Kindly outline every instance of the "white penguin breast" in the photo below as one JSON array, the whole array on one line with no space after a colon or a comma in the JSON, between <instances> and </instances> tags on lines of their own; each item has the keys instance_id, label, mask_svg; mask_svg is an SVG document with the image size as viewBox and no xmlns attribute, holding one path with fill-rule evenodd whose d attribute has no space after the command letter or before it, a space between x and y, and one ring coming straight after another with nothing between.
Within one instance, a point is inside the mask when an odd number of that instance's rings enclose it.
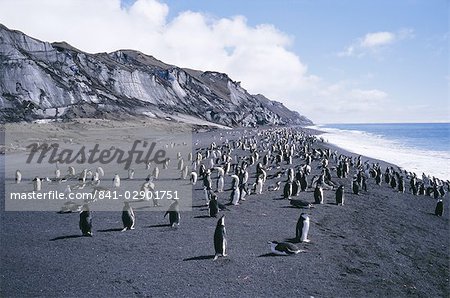
<instances>
[{"instance_id":1,"label":"white penguin breast","mask_svg":"<svg viewBox=\"0 0 450 298\"><path fill-rule=\"evenodd\" d=\"M309 227L310 223L309 218L306 218L303 222L302 235L301 240L303 241L307 240L308 230L309 232Z\"/></svg>"}]
</instances>

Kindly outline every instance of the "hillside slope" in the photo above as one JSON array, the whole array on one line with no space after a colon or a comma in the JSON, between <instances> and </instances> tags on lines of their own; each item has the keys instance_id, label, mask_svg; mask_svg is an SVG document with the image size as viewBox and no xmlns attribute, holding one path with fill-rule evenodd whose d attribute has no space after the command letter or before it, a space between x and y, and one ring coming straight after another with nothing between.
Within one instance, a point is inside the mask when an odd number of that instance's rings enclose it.
<instances>
[{"instance_id":1,"label":"hillside slope","mask_svg":"<svg viewBox=\"0 0 450 298\"><path fill-rule=\"evenodd\" d=\"M38 40L0 25L0 60L2 67L0 74L0 120L7 122L48 118L75 118L80 117L117 118L143 115L151 117L178 119L177 114L192 116L202 120L228 126L285 125L308 125L313 123L308 119L284 107L281 103L273 102L260 95L251 95L236 82L229 78L227 74L209 71L205 72L180 68L163 62L137 51L121 50L110 53L89 54L81 51L64 42L50 43Z\"/></svg>"}]
</instances>

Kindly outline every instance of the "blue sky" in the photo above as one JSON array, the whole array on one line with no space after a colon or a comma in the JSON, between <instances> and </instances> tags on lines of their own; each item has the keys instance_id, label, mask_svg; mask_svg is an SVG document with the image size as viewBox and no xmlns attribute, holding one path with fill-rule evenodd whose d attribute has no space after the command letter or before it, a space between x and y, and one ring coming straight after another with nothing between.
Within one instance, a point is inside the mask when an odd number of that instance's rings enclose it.
<instances>
[{"instance_id":1,"label":"blue sky","mask_svg":"<svg viewBox=\"0 0 450 298\"><path fill-rule=\"evenodd\" d=\"M398 0L394 1L336 0L237 1L175 0L168 1L144 0L135 1L99 0L94 4L82 0L48 1L45 7L34 6L33 1L17 1L3 0L0 22L11 28L21 30L30 35L49 41L64 40L83 50L90 52L110 51L121 48L133 48L179 66L226 72L252 93L262 93L304 114L317 123L400 122L450 122L449 97L449 0ZM41 15L40 19L17 17L25 11L34 11ZM81 2L86 10L97 12L88 14L79 7ZM76 27L67 20L77 20Z\"/></svg>"}]
</instances>

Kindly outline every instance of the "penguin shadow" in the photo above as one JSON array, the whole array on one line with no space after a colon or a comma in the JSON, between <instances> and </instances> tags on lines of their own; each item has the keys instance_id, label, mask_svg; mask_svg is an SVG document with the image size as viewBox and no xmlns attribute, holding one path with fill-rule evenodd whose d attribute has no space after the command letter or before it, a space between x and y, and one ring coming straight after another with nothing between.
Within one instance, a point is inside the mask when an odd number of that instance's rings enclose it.
<instances>
[{"instance_id":1,"label":"penguin shadow","mask_svg":"<svg viewBox=\"0 0 450 298\"><path fill-rule=\"evenodd\" d=\"M109 229L97 230L97 232L105 233L108 232L118 232L122 231L122 228L111 228Z\"/></svg>"},{"instance_id":2,"label":"penguin shadow","mask_svg":"<svg viewBox=\"0 0 450 298\"><path fill-rule=\"evenodd\" d=\"M158 224L156 225L150 225L145 227L148 228L158 228L167 227L171 227L171 225L169 224Z\"/></svg>"},{"instance_id":3,"label":"penguin shadow","mask_svg":"<svg viewBox=\"0 0 450 298\"><path fill-rule=\"evenodd\" d=\"M443 216L438 216L433 212L423 212L426 214L430 216L437 217L441 217Z\"/></svg>"},{"instance_id":4,"label":"penguin shadow","mask_svg":"<svg viewBox=\"0 0 450 298\"><path fill-rule=\"evenodd\" d=\"M278 255L274 253L267 253L265 254L260 255L257 257L282 257L282 255Z\"/></svg>"},{"instance_id":5,"label":"penguin shadow","mask_svg":"<svg viewBox=\"0 0 450 298\"><path fill-rule=\"evenodd\" d=\"M295 206L289 205L291 206L282 206L278 208L289 209L310 209L310 207L306 206Z\"/></svg>"},{"instance_id":6,"label":"penguin shadow","mask_svg":"<svg viewBox=\"0 0 450 298\"><path fill-rule=\"evenodd\" d=\"M204 204L202 205L193 205L192 208L204 208L207 206Z\"/></svg>"},{"instance_id":7,"label":"penguin shadow","mask_svg":"<svg viewBox=\"0 0 450 298\"><path fill-rule=\"evenodd\" d=\"M84 237L83 235L77 234L75 235L61 236L50 239L49 241L54 241L67 239L76 238Z\"/></svg>"},{"instance_id":8,"label":"penguin shadow","mask_svg":"<svg viewBox=\"0 0 450 298\"><path fill-rule=\"evenodd\" d=\"M213 255L204 255L202 256L193 257L189 258L183 259L183 261L187 261L200 260L205 260L214 259L215 256Z\"/></svg>"}]
</instances>

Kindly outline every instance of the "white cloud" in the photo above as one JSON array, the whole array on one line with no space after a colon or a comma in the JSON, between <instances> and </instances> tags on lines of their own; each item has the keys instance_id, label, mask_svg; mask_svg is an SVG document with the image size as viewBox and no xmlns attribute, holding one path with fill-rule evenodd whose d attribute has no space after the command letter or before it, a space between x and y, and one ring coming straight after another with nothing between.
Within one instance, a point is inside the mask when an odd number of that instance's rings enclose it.
<instances>
[{"instance_id":1,"label":"white cloud","mask_svg":"<svg viewBox=\"0 0 450 298\"><path fill-rule=\"evenodd\" d=\"M365 36L360 43L360 46L364 48L369 48L381 46L386 45L392 43L395 39L395 34L394 34L390 32L377 32L375 33L369 33L365 35Z\"/></svg>"},{"instance_id":2,"label":"white cloud","mask_svg":"<svg viewBox=\"0 0 450 298\"><path fill-rule=\"evenodd\" d=\"M52 0L35 1L31 0L3 0L0 18L7 26L24 31L28 35L47 41L57 41L64 40L76 47L87 52L103 52L126 48L139 50L171 64L202 70L214 70L227 73L235 80L242 81L243 87L254 93L261 93L278 100L285 99L287 95L306 87L314 77L307 74L307 66L288 48L292 43L292 38L269 24L249 26L245 17L241 16L217 19L203 13L184 11L171 20L168 19L169 7L165 4L156 0L138 0L127 8L121 7L119 0ZM27 18L22 17L25 11L32 11Z\"/></svg>"},{"instance_id":3,"label":"white cloud","mask_svg":"<svg viewBox=\"0 0 450 298\"><path fill-rule=\"evenodd\" d=\"M343 82L331 83L309 73L307 66L290 48L293 38L270 24L249 26L245 17L239 16L224 18L215 18L205 14L191 11L184 11L169 21L168 17L170 8L165 4L156 0L138 0L130 6L122 7L119 0L40 0L2 0L0 19L4 25L45 41L65 41L82 50L93 53L126 49L134 49L155 57L165 62L183 67L205 70L214 70L228 73L233 80L242 81L242 86L252 93L261 93L272 99L281 101L290 108L295 109L317 122L346 122L349 114L351 119L363 119L368 111L380 111L382 104L390 97L384 92L377 89L361 89L356 82ZM363 43L375 47L400 38L396 35L375 34L366 36L357 43L348 47L346 55L350 56L360 53Z\"/></svg>"},{"instance_id":4,"label":"white cloud","mask_svg":"<svg viewBox=\"0 0 450 298\"><path fill-rule=\"evenodd\" d=\"M364 37L359 38L354 42L336 55L342 57L348 57L353 56L360 57L364 56L368 53L377 53L384 48L394 43L402 40L414 38L414 31L409 28L402 28L396 32L392 32L384 31L367 33Z\"/></svg>"}]
</instances>

